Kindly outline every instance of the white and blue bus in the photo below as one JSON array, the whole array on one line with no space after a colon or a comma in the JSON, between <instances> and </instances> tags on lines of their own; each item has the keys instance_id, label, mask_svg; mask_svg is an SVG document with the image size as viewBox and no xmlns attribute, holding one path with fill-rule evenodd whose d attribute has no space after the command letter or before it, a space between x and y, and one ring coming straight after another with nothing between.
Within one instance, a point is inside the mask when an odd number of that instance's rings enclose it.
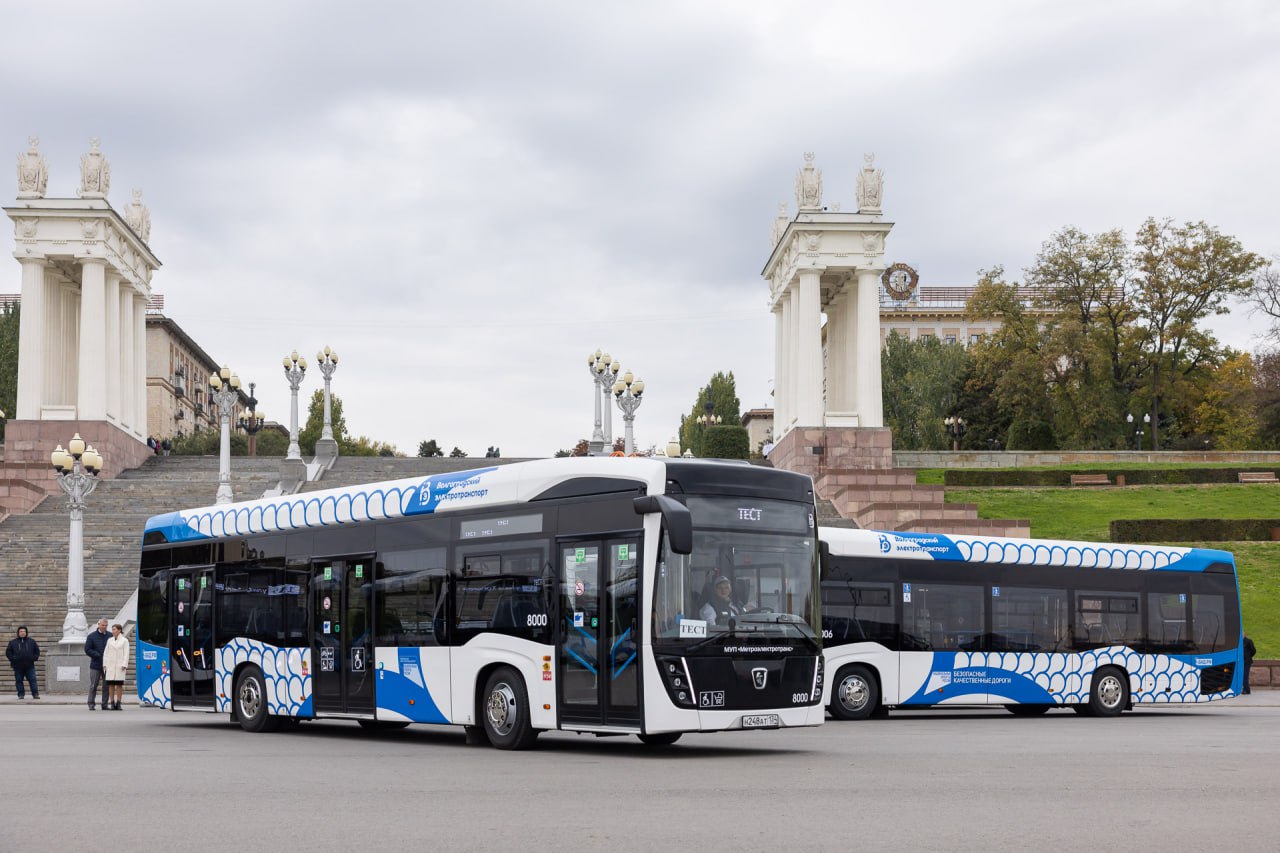
<instances>
[{"instance_id":1,"label":"white and blue bus","mask_svg":"<svg viewBox=\"0 0 1280 853\"><path fill-rule=\"evenodd\" d=\"M672 744L682 732L820 725L822 662L818 635L817 534L811 481L802 475L744 464L640 458L591 458L536 461L172 512L149 519L144 532L139 580L137 682L143 705L230 714L247 731L264 731L302 720L340 717L374 728L426 723L463 725L500 748L527 748L541 730L559 729L603 735L635 734L648 744ZM725 611L707 609L711 589L723 576L732 584L734 604Z\"/></svg>"},{"instance_id":2,"label":"white and blue bus","mask_svg":"<svg viewBox=\"0 0 1280 853\"><path fill-rule=\"evenodd\" d=\"M823 700L835 718L853 721L898 708L962 705L1002 705L1015 714L1034 715L1059 706L1099 716L1114 716L1138 703L1199 703L1236 696L1242 689L1242 637L1238 584L1233 556L1227 552L1207 549L822 528L822 628L828 685Z\"/></svg>"}]
</instances>

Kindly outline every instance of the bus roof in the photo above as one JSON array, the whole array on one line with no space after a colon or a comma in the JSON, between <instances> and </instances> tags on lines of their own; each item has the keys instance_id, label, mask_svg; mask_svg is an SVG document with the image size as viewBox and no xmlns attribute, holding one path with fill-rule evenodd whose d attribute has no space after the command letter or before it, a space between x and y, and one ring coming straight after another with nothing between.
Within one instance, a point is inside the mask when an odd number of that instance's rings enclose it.
<instances>
[{"instance_id":1,"label":"bus roof","mask_svg":"<svg viewBox=\"0 0 1280 853\"><path fill-rule=\"evenodd\" d=\"M1215 564L1229 564L1234 571L1234 557L1230 552L1212 549L1132 544L972 536L822 527L818 533L835 555L842 555L946 561L1146 570L1202 571Z\"/></svg>"},{"instance_id":2,"label":"bus roof","mask_svg":"<svg viewBox=\"0 0 1280 853\"><path fill-rule=\"evenodd\" d=\"M556 495L556 487L573 480L587 481L585 494L610 492L606 480L630 481L616 489L642 488L649 494L664 494L668 479L683 481L690 492L705 484L746 483L762 487L772 496L787 497L787 493L812 489L810 479L802 475L730 461L668 459L661 457L580 457L538 460L238 502L175 511L151 517L144 528L144 544L169 543L304 530L527 501L541 496Z\"/></svg>"}]
</instances>

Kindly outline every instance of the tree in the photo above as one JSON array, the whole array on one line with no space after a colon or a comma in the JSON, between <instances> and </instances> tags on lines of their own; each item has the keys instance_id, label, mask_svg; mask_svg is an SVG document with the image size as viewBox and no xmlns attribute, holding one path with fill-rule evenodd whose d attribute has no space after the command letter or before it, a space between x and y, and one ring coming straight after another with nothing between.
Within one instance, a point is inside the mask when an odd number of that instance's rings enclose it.
<instances>
[{"instance_id":1,"label":"tree","mask_svg":"<svg viewBox=\"0 0 1280 853\"><path fill-rule=\"evenodd\" d=\"M1260 441L1261 425L1258 414L1256 376L1252 359L1248 353L1231 353L1215 371L1207 385L1203 399L1194 411L1194 425L1197 432L1219 450L1241 450L1258 449Z\"/></svg>"},{"instance_id":2,"label":"tree","mask_svg":"<svg viewBox=\"0 0 1280 853\"><path fill-rule=\"evenodd\" d=\"M705 430L697 419L709 414L718 417L721 424L740 424L740 402L738 397L733 373L716 372L710 379L707 385L701 388L689 415L682 416L678 432L682 450L691 450L695 456L703 456Z\"/></svg>"},{"instance_id":3,"label":"tree","mask_svg":"<svg viewBox=\"0 0 1280 853\"><path fill-rule=\"evenodd\" d=\"M438 445L435 439L421 441L416 456L424 458L440 457L444 455L443 451Z\"/></svg>"},{"instance_id":4,"label":"tree","mask_svg":"<svg viewBox=\"0 0 1280 853\"><path fill-rule=\"evenodd\" d=\"M302 455L314 456L316 443L323 433L324 403L324 394L322 389L317 389L312 396L305 425L299 432L299 444ZM331 394L331 429L333 437L339 444L341 450L345 452L346 427L342 401L336 394Z\"/></svg>"},{"instance_id":5,"label":"tree","mask_svg":"<svg viewBox=\"0 0 1280 853\"><path fill-rule=\"evenodd\" d=\"M707 458L728 459L747 459L750 454L750 444L748 430L739 424L724 424L713 426L706 430L702 456Z\"/></svg>"},{"instance_id":6,"label":"tree","mask_svg":"<svg viewBox=\"0 0 1280 853\"><path fill-rule=\"evenodd\" d=\"M465 458L468 454L456 446L452 450L449 455L450 458Z\"/></svg>"},{"instance_id":7,"label":"tree","mask_svg":"<svg viewBox=\"0 0 1280 853\"><path fill-rule=\"evenodd\" d=\"M1280 268L1275 264L1280 263L1280 255L1273 255L1271 261L1260 270L1253 283L1248 299L1254 307L1254 311L1261 311L1271 319L1271 327L1266 334L1272 343L1280 342Z\"/></svg>"},{"instance_id":8,"label":"tree","mask_svg":"<svg viewBox=\"0 0 1280 853\"><path fill-rule=\"evenodd\" d=\"M362 435L354 439L344 438L340 445L342 455L355 456L401 457L394 445L374 440Z\"/></svg>"},{"instance_id":9,"label":"tree","mask_svg":"<svg viewBox=\"0 0 1280 853\"><path fill-rule=\"evenodd\" d=\"M18 370L18 355L20 316L20 305L13 304L0 309L0 409L5 413L5 417L0 419L0 439L3 439L7 419L16 417L16 390Z\"/></svg>"},{"instance_id":10,"label":"tree","mask_svg":"<svg viewBox=\"0 0 1280 853\"><path fill-rule=\"evenodd\" d=\"M1176 393L1179 383L1213 357L1216 342L1213 336L1196 325L1206 317L1227 312L1227 298L1255 291L1255 274L1265 267L1265 259L1244 250L1239 241L1202 221L1176 226L1169 220L1147 219L1139 229L1135 242L1136 284L1134 306L1151 401L1153 449L1160 449L1160 400Z\"/></svg>"},{"instance_id":11,"label":"tree","mask_svg":"<svg viewBox=\"0 0 1280 853\"><path fill-rule=\"evenodd\" d=\"M570 457L584 457L588 455L589 451L589 442L587 438L582 438L576 443L572 449L563 449L559 450L555 453L555 457L559 458Z\"/></svg>"},{"instance_id":12,"label":"tree","mask_svg":"<svg viewBox=\"0 0 1280 853\"><path fill-rule=\"evenodd\" d=\"M891 428L896 449L950 449L952 440L946 433L943 422L946 417L958 415L959 404L971 364L971 357L961 345L944 343L933 337L921 338L914 341L891 331L881 352L883 402L886 426Z\"/></svg>"}]
</instances>

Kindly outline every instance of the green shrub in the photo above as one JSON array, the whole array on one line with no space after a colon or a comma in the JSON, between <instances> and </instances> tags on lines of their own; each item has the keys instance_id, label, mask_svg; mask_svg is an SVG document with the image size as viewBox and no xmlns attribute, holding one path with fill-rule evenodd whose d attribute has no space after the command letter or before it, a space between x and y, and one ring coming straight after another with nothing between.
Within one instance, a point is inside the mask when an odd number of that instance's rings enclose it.
<instances>
[{"instance_id":1,"label":"green shrub","mask_svg":"<svg viewBox=\"0 0 1280 853\"><path fill-rule=\"evenodd\" d=\"M704 457L709 458L734 459L747 459L750 454L748 431L744 426L725 424L708 428L704 442Z\"/></svg>"},{"instance_id":2,"label":"green shrub","mask_svg":"<svg viewBox=\"0 0 1280 853\"><path fill-rule=\"evenodd\" d=\"M1115 542L1140 543L1200 541L1207 542L1252 541L1272 541L1280 530L1280 519L1233 519L1211 518L1207 519L1119 519L1110 521L1110 539Z\"/></svg>"},{"instance_id":3,"label":"green shrub","mask_svg":"<svg viewBox=\"0 0 1280 853\"><path fill-rule=\"evenodd\" d=\"M1056 469L947 469L944 474L944 485L959 487L1000 487L1069 486L1071 474L1105 473L1116 484L1122 476L1126 485L1236 484L1239 472L1277 472L1276 466L1240 466L1224 468L1148 468L1120 469L1109 467L1090 470L1084 468Z\"/></svg>"}]
</instances>

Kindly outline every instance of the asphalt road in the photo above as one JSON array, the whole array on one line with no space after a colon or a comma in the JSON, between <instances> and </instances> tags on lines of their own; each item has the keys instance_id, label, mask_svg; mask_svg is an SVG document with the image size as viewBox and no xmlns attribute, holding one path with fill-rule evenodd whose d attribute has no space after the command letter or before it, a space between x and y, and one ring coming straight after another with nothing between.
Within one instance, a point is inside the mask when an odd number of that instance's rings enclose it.
<instances>
[{"instance_id":1,"label":"asphalt road","mask_svg":"<svg viewBox=\"0 0 1280 853\"><path fill-rule=\"evenodd\" d=\"M350 722L311 723L286 733L248 735L216 716L127 707L123 712L90 712L81 705L0 702L0 851L248 851L569 850L974 850L1086 847L1134 850L1276 850L1280 841L1280 702L1280 691L1204 707L1142 710L1102 721L1059 711L1028 720L999 711L896 712L887 719L790 731L685 736L674 748L652 749L633 739L544 734L530 752L513 753L466 745L460 729L431 727L369 734Z\"/></svg>"}]
</instances>

